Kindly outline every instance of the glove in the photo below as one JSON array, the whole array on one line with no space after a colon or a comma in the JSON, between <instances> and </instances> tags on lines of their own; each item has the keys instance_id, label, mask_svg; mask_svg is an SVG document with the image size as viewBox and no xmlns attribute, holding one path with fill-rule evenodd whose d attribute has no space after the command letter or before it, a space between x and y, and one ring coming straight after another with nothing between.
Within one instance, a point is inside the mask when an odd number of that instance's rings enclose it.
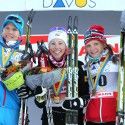
<instances>
[{"instance_id":1,"label":"glove","mask_svg":"<svg viewBox=\"0 0 125 125\"><path fill-rule=\"evenodd\" d=\"M23 86L22 86L18 89L17 90L18 97L22 99L26 99L34 95L34 91L29 88L29 87L24 84Z\"/></svg>"},{"instance_id":2,"label":"glove","mask_svg":"<svg viewBox=\"0 0 125 125\"><path fill-rule=\"evenodd\" d=\"M40 108L43 108L46 104L47 90L46 88L40 86L36 86L38 87L35 89L35 100L34 100L36 105Z\"/></svg>"},{"instance_id":3,"label":"glove","mask_svg":"<svg viewBox=\"0 0 125 125\"><path fill-rule=\"evenodd\" d=\"M88 103L89 97L90 96L85 96L82 98L78 98L65 100L62 105L62 108L65 110L77 110L81 108L79 107L86 107Z\"/></svg>"},{"instance_id":4,"label":"glove","mask_svg":"<svg viewBox=\"0 0 125 125\"><path fill-rule=\"evenodd\" d=\"M74 98L76 99L69 99L64 101L62 105L62 108L65 110L78 110L80 107L80 102L79 98Z\"/></svg>"}]
</instances>

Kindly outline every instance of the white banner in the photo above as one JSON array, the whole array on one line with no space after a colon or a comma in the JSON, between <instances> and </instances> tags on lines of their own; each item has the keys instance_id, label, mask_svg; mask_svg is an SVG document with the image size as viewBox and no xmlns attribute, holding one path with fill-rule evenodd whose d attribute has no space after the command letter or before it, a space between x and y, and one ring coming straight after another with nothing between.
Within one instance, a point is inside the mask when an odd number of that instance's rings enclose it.
<instances>
[{"instance_id":1,"label":"white banner","mask_svg":"<svg viewBox=\"0 0 125 125\"><path fill-rule=\"evenodd\" d=\"M106 36L107 40L107 43L111 45L114 53L117 54L119 54L120 50L119 51L120 47L120 36L118 35L108 35ZM31 41L30 42L32 43L34 51L37 51L37 46L36 42L40 41L38 42L44 41L46 46L47 46L48 37L47 33L46 35L41 34L43 35L32 35L30 38ZM84 62L85 53L84 38L82 35L79 35L78 40L78 56L79 60L83 61ZM23 40L21 48L22 50L24 47L25 42L23 41L27 41L25 39L25 35L23 38Z\"/></svg>"},{"instance_id":2,"label":"white banner","mask_svg":"<svg viewBox=\"0 0 125 125\"><path fill-rule=\"evenodd\" d=\"M33 9L37 11L41 11L58 10L79 10L96 11L123 11L125 8L125 0L0 0L0 11L28 11L32 9Z\"/></svg>"}]
</instances>

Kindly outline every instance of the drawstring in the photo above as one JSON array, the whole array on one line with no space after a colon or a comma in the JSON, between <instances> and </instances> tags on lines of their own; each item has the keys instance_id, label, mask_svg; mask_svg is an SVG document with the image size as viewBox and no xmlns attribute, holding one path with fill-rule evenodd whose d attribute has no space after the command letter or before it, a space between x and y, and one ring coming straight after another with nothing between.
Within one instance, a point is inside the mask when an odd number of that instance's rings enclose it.
<instances>
[{"instance_id":1,"label":"drawstring","mask_svg":"<svg viewBox=\"0 0 125 125\"><path fill-rule=\"evenodd\" d=\"M2 106L6 105L5 104L6 98L6 89L4 89L4 97Z\"/></svg>"}]
</instances>

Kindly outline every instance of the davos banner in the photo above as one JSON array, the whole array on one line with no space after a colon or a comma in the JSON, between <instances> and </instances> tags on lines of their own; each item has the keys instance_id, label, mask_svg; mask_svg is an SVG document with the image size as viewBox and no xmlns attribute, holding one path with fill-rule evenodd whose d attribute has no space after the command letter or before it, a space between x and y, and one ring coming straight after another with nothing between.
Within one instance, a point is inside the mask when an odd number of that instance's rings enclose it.
<instances>
[{"instance_id":1,"label":"davos banner","mask_svg":"<svg viewBox=\"0 0 125 125\"><path fill-rule=\"evenodd\" d=\"M33 9L37 11L41 11L58 10L79 10L96 11L123 11L125 8L125 0L0 0L0 11L28 11L32 9Z\"/></svg>"}]
</instances>

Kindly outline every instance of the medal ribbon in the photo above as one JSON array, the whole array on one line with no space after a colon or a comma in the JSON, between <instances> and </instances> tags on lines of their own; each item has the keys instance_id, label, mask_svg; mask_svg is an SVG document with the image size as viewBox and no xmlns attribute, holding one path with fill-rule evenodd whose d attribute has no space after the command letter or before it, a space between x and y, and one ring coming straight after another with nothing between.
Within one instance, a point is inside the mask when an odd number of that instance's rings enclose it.
<instances>
[{"instance_id":1,"label":"medal ribbon","mask_svg":"<svg viewBox=\"0 0 125 125\"><path fill-rule=\"evenodd\" d=\"M1 63L2 67L6 66L14 52L16 51L14 50L7 56L4 55L4 48L2 48L2 59Z\"/></svg>"},{"instance_id":2,"label":"medal ribbon","mask_svg":"<svg viewBox=\"0 0 125 125\"><path fill-rule=\"evenodd\" d=\"M100 67L99 67L97 72L95 82L92 78L92 76L90 70L90 65L89 67L90 64L88 62L88 72L91 84L91 85L94 91L95 90L96 90L98 84L99 78L103 70L109 59L109 54L107 54L105 60L101 63Z\"/></svg>"},{"instance_id":3,"label":"medal ribbon","mask_svg":"<svg viewBox=\"0 0 125 125\"><path fill-rule=\"evenodd\" d=\"M66 70L65 67L62 71L61 81L60 79L59 83L53 85L54 92L56 96L58 96L61 90L63 83L64 85L65 78ZM57 84L58 84L58 85L57 86Z\"/></svg>"}]
</instances>

